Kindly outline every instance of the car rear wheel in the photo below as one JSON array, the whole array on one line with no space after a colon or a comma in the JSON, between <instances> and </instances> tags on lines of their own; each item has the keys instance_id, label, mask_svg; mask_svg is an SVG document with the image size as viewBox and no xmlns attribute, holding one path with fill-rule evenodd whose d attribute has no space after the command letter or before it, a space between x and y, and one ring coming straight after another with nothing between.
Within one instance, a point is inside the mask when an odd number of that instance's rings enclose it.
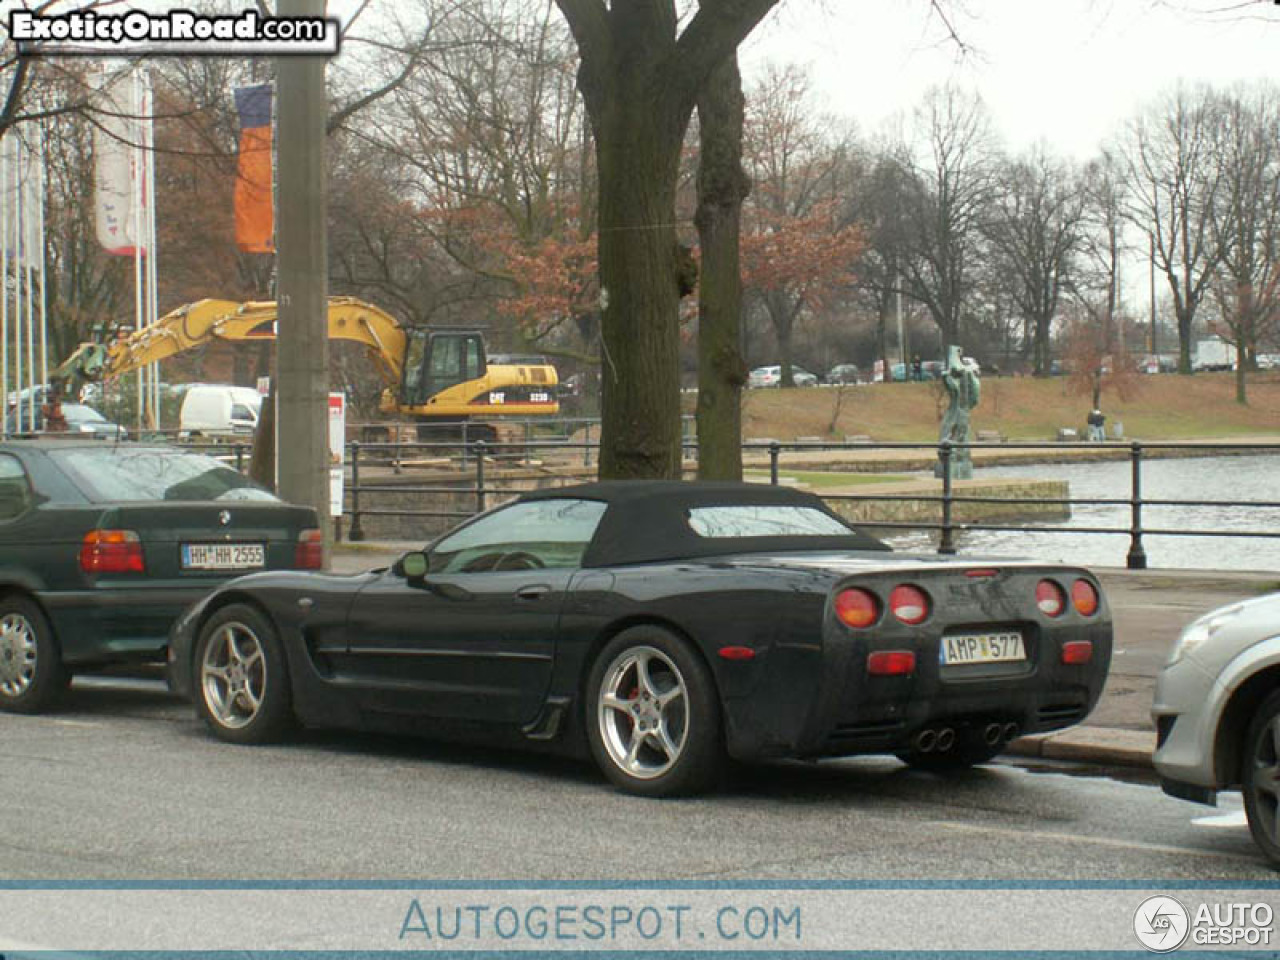
<instances>
[{"instance_id":1,"label":"car rear wheel","mask_svg":"<svg viewBox=\"0 0 1280 960\"><path fill-rule=\"evenodd\" d=\"M650 625L626 629L608 643L595 661L588 682L589 693L587 727L592 753L599 767L613 783L626 791L647 796L667 796L692 793L709 788L718 777L723 763L721 718L713 680L705 664L685 642L666 630Z\"/></svg>"},{"instance_id":2,"label":"car rear wheel","mask_svg":"<svg viewBox=\"0 0 1280 960\"><path fill-rule=\"evenodd\" d=\"M1257 845L1273 863L1280 864L1280 690L1267 698L1257 710L1246 734L1242 778L1242 789L1246 814L1251 832Z\"/></svg>"},{"instance_id":3,"label":"car rear wheel","mask_svg":"<svg viewBox=\"0 0 1280 960\"><path fill-rule=\"evenodd\" d=\"M286 732L292 721L289 686L286 664L275 629L259 610L244 604L233 604L215 613L202 628L196 650L197 681L196 698L197 711L220 739L235 743L254 744L275 741Z\"/></svg>"},{"instance_id":4,"label":"car rear wheel","mask_svg":"<svg viewBox=\"0 0 1280 960\"><path fill-rule=\"evenodd\" d=\"M63 664L49 624L40 608L31 600L22 596L10 595L0 599L0 709L17 713L36 713L51 707L66 689L70 676Z\"/></svg>"}]
</instances>

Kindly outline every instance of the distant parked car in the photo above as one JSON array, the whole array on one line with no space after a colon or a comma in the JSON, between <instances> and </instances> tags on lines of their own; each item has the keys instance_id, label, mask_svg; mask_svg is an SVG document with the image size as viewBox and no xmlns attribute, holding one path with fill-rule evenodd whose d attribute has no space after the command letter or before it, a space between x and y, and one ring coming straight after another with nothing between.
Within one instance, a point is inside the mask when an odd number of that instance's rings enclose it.
<instances>
[{"instance_id":1,"label":"distant parked car","mask_svg":"<svg viewBox=\"0 0 1280 960\"><path fill-rule=\"evenodd\" d=\"M760 367L752 370L749 375L747 384L749 388L781 387L781 366L776 364ZM819 381L819 377L793 364L792 369L793 382L795 386L815 386Z\"/></svg>"},{"instance_id":2,"label":"distant parked car","mask_svg":"<svg viewBox=\"0 0 1280 960\"><path fill-rule=\"evenodd\" d=\"M210 437L227 436L250 436L256 431L263 397L252 388L220 384L193 384L185 391L179 417L180 432L185 435Z\"/></svg>"},{"instance_id":3,"label":"distant parked car","mask_svg":"<svg viewBox=\"0 0 1280 960\"><path fill-rule=\"evenodd\" d=\"M98 439L124 440L129 433L125 427L107 420L102 414L87 405L75 403L62 403L61 407L62 415L67 424L67 433L89 435ZM9 411L6 420L6 431L10 434L24 434L45 432L47 428L42 406L36 406L34 419L30 417L30 407L25 404L20 404Z\"/></svg>"},{"instance_id":4,"label":"distant parked car","mask_svg":"<svg viewBox=\"0 0 1280 960\"><path fill-rule=\"evenodd\" d=\"M849 363L834 366L829 370L824 379L827 384L855 384L859 382L859 371L856 365Z\"/></svg>"},{"instance_id":5,"label":"distant parked car","mask_svg":"<svg viewBox=\"0 0 1280 960\"><path fill-rule=\"evenodd\" d=\"M48 707L68 684L72 672L116 661L163 660L170 628L183 609L232 576L259 570L319 569L324 544L314 509L286 504L215 459L178 448L136 444L111 444L51 438L0 442L0 710L29 713Z\"/></svg>"}]
</instances>

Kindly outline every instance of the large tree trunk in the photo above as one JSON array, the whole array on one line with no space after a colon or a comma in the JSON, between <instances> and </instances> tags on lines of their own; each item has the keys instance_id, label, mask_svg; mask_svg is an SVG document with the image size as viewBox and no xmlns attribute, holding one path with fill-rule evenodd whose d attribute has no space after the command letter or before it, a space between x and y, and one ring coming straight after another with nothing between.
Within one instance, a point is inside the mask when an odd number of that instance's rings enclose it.
<instances>
[{"instance_id":1,"label":"large tree trunk","mask_svg":"<svg viewBox=\"0 0 1280 960\"><path fill-rule=\"evenodd\" d=\"M698 100L701 143L696 221L702 254L699 314L697 430L698 436L698 477L702 480L742 480L741 391L747 377L741 349L742 288L739 255L741 205L751 186L741 163L744 108L740 74L735 54L714 72Z\"/></svg>"},{"instance_id":2,"label":"large tree trunk","mask_svg":"<svg viewBox=\"0 0 1280 960\"><path fill-rule=\"evenodd\" d=\"M599 472L601 479L681 477L678 311L680 298L681 254L674 229L675 211L674 192L684 125L671 118L669 123L655 122L651 90L640 84L612 103L595 130L600 181L599 264L604 308L602 318L602 444Z\"/></svg>"}]
</instances>

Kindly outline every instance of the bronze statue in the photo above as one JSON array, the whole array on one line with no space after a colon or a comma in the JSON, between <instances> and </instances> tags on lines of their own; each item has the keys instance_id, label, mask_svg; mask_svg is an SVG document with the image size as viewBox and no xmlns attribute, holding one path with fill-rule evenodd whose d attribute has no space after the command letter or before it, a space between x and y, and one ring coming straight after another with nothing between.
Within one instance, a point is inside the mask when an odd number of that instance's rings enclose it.
<instances>
[{"instance_id":1,"label":"bronze statue","mask_svg":"<svg viewBox=\"0 0 1280 960\"><path fill-rule=\"evenodd\" d=\"M941 379L950 397L950 404L943 418L940 433L940 442L950 441L953 446L950 459L950 471L952 479L968 479L972 477L972 462L969 448L970 412L980 401L980 384L976 366L972 361L964 362L959 346L949 346L948 351L948 362ZM936 477L943 477L943 463L941 457L934 471Z\"/></svg>"}]
</instances>

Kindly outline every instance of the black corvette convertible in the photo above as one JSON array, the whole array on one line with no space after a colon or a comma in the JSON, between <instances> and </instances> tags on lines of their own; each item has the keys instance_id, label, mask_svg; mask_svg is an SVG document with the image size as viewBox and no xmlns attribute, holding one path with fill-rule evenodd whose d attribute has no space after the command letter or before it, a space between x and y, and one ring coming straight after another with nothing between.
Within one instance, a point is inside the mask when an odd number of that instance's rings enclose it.
<instances>
[{"instance_id":1,"label":"black corvette convertible","mask_svg":"<svg viewBox=\"0 0 1280 960\"><path fill-rule=\"evenodd\" d=\"M390 568L353 576L275 572L234 579L187 612L174 628L169 657L170 685L191 697L215 735L231 742L256 743L279 738L293 723L433 732L448 736L482 736L590 754L613 783L638 794L665 795L707 788L724 760L890 753L915 766L942 771L989 761L1015 736L1065 727L1083 719L1100 696L1112 652L1112 620L1096 579L1083 569L1021 561L982 561L901 555L848 525L811 494L761 485L613 482L534 492L475 518Z\"/></svg>"}]
</instances>

